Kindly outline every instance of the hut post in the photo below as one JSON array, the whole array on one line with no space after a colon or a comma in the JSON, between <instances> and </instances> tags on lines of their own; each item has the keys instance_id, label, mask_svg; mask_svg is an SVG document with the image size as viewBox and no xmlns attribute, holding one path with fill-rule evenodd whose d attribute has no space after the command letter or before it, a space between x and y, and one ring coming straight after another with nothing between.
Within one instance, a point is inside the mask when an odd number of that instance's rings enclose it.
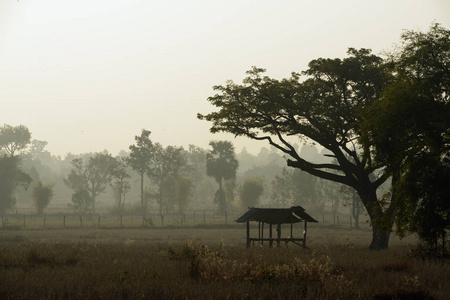
<instances>
[{"instance_id":1,"label":"hut post","mask_svg":"<svg viewBox=\"0 0 450 300\"><path fill-rule=\"evenodd\" d=\"M264 243L264 227L265 223L263 222L262 221L261 234L261 245L265 244Z\"/></svg>"},{"instance_id":2,"label":"hut post","mask_svg":"<svg viewBox=\"0 0 450 300\"><path fill-rule=\"evenodd\" d=\"M270 224L269 229L269 235L270 239L269 241L269 245L272 249L273 244L272 235L272 224Z\"/></svg>"},{"instance_id":3,"label":"hut post","mask_svg":"<svg viewBox=\"0 0 450 300\"><path fill-rule=\"evenodd\" d=\"M280 248L281 236L281 224L277 224L277 247Z\"/></svg>"},{"instance_id":4,"label":"hut post","mask_svg":"<svg viewBox=\"0 0 450 300\"><path fill-rule=\"evenodd\" d=\"M292 240L293 236L293 224L291 221L290 228L290 237Z\"/></svg>"},{"instance_id":5,"label":"hut post","mask_svg":"<svg viewBox=\"0 0 450 300\"><path fill-rule=\"evenodd\" d=\"M250 226L249 221L247 221L246 232L246 242L247 240L246 245L248 249L250 245Z\"/></svg>"},{"instance_id":6,"label":"hut post","mask_svg":"<svg viewBox=\"0 0 450 300\"><path fill-rule=\"evenodd\" d=\"M262 238L261 237L261 222L258 222L258 239Z\"/></svg>"},{"instance_id":7,"label":"hut post","mask_svg":"<svg viewBox=\"0 0 450 300\"><path fill-rule=\"evenodd\" d=\"M303 248L306 248L306 244L307 230L307 222L305 219L304 224L304 228L303 243Z\"/></svg>"}]
</instances>

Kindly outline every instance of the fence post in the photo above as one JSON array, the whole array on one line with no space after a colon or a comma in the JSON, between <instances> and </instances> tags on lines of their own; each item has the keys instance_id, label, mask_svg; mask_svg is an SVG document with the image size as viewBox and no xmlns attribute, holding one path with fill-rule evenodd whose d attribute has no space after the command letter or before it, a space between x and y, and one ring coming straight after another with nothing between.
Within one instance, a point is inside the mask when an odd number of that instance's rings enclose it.
<instances>
[{"instance_id":1,"label":"fence post","mask_svg":"<svg viewBox=\"0 0 450 300\"><path fill-rule=\"evenodd\" d=\"M80 216L80 228L82 228L82 217L80 214L79 218Z\"/></svg>"},{"instance_id":2,"label":"fence post","mask_svg":"<svg viewBox=\"0 0 450 300\"><path fill-rule=\"evenodd\" d=\"M339 215L335 216L337 217L337 224L340 225L339 222Z\"/></svg>"},{"instance_id":3,"label":"fence post","mask_svg":"<svg viewBox=\"0 0 450 300\"><path fill-rule=\"evenodd\" d=\"M98 219L98 228L100 228L101 217L99 214Z\"/></svg>"},{"instance_id":4,"label":"fence post","mask_svg":"<svg viewBox=\"0 0 450 300\"><path fill-rule=\"evenodd\" d=\"M205 225L206 223L206 212L204 209L203 214L203 219Z\"/></svg>"},{"instance_id":5,"label":"fence post","mask_svg":"<svg viewBox=\"0 0 450 300\"><path fill-rule=\"evenodd\" d=\"M25 217L25 213L23 216L23 222L24 230L26 228Z\"/></svg>"},{"instance_id":6,"label":"fence post","mask_svg":"<svg viewBox=\"0 0 450 300\"><path fill-rule=\"evenodd\" d=\"M122 215L120 215L120 227L122 227Z\"/></svg>"}]
</instances>

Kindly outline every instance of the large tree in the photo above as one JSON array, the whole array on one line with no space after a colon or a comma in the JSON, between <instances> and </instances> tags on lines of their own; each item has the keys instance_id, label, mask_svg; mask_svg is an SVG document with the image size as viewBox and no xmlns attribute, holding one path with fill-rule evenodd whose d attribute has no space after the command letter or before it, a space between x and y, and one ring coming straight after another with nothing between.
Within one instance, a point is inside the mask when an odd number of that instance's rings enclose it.
<instances>
[{"instance_id":1,"label":"large tree","mask_svg":"<svg viewBox=\"0 0 450 300\"><path fill-rule=\"evenodd\" d=\"M393 186L403 213L396 216L399 233L416 232L436 250L438 238L445 242L445 233L450 225L450 193L448 188L450 184L450 162L450 31L437 24L433 24L428 32L405 31L402 36L402 46L389 57L388 71L391 76L389 83L379 98L374 101L364 119L362 141L366 148L371 151L372 166L385 166L387 173L400 179Z\"/></svg>"},{"instance_id":2,"label":"large tree","mask_svg":"<svg viewBox=\"0 0 450 300\"><path fill-rule=\"evenodd\" d=\"M265 69L255 68L247 72L249 76L240 85L228 80L226 84L213 87L219 93L207 99L220 110L206 115L198 114L199 118L213 122L211 132L228 132L238 136L245 136L257 140L264 140L289 156L287 165L307 172L316 176L350 186L356 190L367 210L373 226L372 240L370 248L377 249L387 248L392 226L392 216L395 205L395 197L387 205L379 199L376 192L380 185L386 181L388 177L381 169L369 164L369 156L358 143L363 112L381 93L385 80L385 73L382 58L372 54L367 48L358 50L350 48L348 52L349 57L342 59L327 59L321 58L311 61L308 70L304 71L305 80L300 80L300 74L294 72L290 78L278 80L263 75ZM317 144L328 150L329 155L335 158L337 163L314 163L301 157L289 136L297 136L305 141ZM390 222L377 222L386 217ZM374 174L374 181L369 178L370 174Z\"/></svg>"},{"instance_id":3,"label":"large tree","mask_svg":"<svg viewBox=\"0 0 450 300\"><path fill-rule=\"evenodd\" d=\"M115 165L115 160L109 153L98 153L91 157L90 157L87 163L84 163L82 158L76 158L71 161L72 168L71 172L64 181L66 184L76 192L82 190L89 192L91 204L91 209L95 211L95 201L97 196L105 191L107 185L111 180L111 173Z\"/></svg>"},{"instance_id":4,"label":"large tree","mask_svg":"<svg viewBox=\"0 0 450 300\"><path fill-rule=\"evenodd\" d=\"M219 188L216 193L214 201L218 204L220 213L224 213L228 210L226 199L226 194L223 188L223 180L233 180L235 179L238 166L238 162L235 155L234 147L231 142L225 141L212 141L208 144L213 148L206 155L206 171L207 175L214 178L219 185Z\"/></svg>"},{"instance_id":5,"label":"large tree","mask_svg":"<svg viewBox=\"0 0 450 300\"><path fill-rule=\"evenodd\" d=\"M144 210L146 206L146 202L144 198L144 175L148 173L152 164L152 159L155 151L153 143L150 138L151 131L143 129L140 136L135 136L136 143L134 145L130 145L130 154L127 160L128 165L139 175L141 180L140 185L141 207Z\"/></svg>"},{"instance_id":6,"label":"large tree","mask_svg":"<svg viewBox=\"0 0 450 300\"><path fill-rule=\"evenodd\" d=\"M18 152L26 148L30 142L31 138L31 134L29 130L26 126L22 125L17 126L13 126L5 124L3 127L0 127L0 149L4 149L8 155L13 156Z\"/></svg>"}]
</instances>

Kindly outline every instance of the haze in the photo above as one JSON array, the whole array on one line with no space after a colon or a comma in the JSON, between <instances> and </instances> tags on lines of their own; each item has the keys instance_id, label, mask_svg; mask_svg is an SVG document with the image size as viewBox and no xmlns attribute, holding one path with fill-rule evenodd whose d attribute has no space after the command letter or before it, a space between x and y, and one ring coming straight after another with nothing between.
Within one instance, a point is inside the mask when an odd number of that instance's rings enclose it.
<instances>
[{"instance_id":1,"label":"haze","mask_svg":"<svg viewBox=\"0 0 450 300\"><path fill-rule=\"evenodd\" d=\"M244 146L252 153L266 144L225 134L213 135L209 133L210 123L196 119L197 112L207 113L215 109L205 100L214 94L212 87L229 79L239 82L245 77L245 71L254 66L266 68L269 75L278 78L288 77L292 71L303 71L310 60L320 57L344 57L348 47L371 48L377 55L384 50L392 50L403 29L427 30L433 21L450 28L450 2L446 0L393 1L164 1L110 0L106 1L28 0L0 0L0 122L12 125L25 124L33 134L32 138L48 141L47 149L53 154L97 152L105 149L114 154L134 143L134 137L144 128L152 131L152 139L164 145L186 146L192 143L206 149L210 140L227 139L234 143L238 152Z\"/></svg>"}]
</instances>

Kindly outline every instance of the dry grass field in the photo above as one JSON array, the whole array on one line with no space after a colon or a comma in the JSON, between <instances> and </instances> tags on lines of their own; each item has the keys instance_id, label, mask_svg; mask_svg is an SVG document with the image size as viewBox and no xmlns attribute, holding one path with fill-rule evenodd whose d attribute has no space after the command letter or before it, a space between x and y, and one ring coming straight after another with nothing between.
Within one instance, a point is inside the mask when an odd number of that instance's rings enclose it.
<instances>
[{"instance_id":1,"label":"dry grass field","mask_svg":"<svg viewBox=\"0 0 450 300\"><path fill-rule=\"evenodd\" d=\"M369 228L358 230L313 224L308 229L308 250L295 245L271 248L266 245L255 245L247 249L245 245L245 224L212 224L187 227L98 229L92 228L57 228L17 230L0 229L0 299L448 299L450 292L450 266L448 261L436 260L425 260L412 255L410 250L416 242L413 238L402 240L392 236L389 251L371 251L367 249L372 234Z\"/></svg>"}]
</instances>

